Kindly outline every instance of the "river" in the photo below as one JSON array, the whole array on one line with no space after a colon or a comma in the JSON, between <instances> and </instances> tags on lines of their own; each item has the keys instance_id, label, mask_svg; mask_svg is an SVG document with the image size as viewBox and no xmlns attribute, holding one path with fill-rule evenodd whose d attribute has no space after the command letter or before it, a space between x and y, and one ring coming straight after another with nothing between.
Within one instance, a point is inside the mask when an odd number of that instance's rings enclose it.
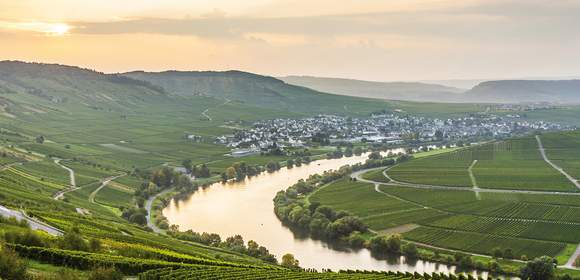
<instances>
[{"instance_id":1,"label":"river","mask_svg":"<svg viewBox=\"0 0 580 280\"><path fill-rule=\"evenodd\" d=\"M287 227L283 226L274 213L272 200L278 191L286 189L300 179L304 179L311 175L338 168L347 164L354 164L366 161L367 155L337 159L321 160L290 169L283 168L279 171L272 173L264 173L258 176L239 182L216 183L204 189L200 189L184 200L173 201L162 211L171 224L179 225L181 231L190 229L197 232L206 232L217 233L223 238L237 234L242 235L245 241L253 240L266 247L280 260L285 253L291 253L300 261L300 265L305 268L328 269L335 271L342 269L351 269L414 272L442 272L446 273L455 272L455 267L426 261L406 262L404 257L398 257L388 260L379 260L372 257L369 250L365 249L357 250L339 250L331 248L327 243L317 240L296 236ZM404 150L392 150L396 153Z\"/></svg>"}]
</instances>

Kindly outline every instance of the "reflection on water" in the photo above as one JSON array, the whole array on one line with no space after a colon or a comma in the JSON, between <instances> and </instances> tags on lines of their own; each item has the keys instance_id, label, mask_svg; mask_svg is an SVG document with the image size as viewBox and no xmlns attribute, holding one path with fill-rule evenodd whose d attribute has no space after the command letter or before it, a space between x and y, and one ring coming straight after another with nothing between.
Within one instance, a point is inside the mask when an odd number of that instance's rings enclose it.
<instances>
[{"instance_id":1,"label":"reflection on water","mask_svg":"<svg viewBox=\"0 0 580 280\"><path fill-rule=\"evenodd\" d=\"M286 253L293 253L299 261L301 266L307 268L340 270L342 269L381 270L419 272L455 272L455 267L431 262L419 261L407 262L404 257L395 257L384 260L375 259L367 249L356 250L345 248L337 248L324 242L295 234L282 224L274 214L272 200L277 192L285 189L300 179L305 179L311 175L338 168L347 164L354 164L366 161L367 155L338 159L322 160L290 169L284 168L274 173L265 173L242 182L216 183L207 188L199 190L186 199L172 202L163 212L171 224L176 224L180 226L180 230L192 230L198 232L207 232L218 233L223 238L237 234L242 235L246 241L253 240L266 247L279 259ZM403 150L394 150L393 152L403 152Z\"/></svg>"}]
</instances>

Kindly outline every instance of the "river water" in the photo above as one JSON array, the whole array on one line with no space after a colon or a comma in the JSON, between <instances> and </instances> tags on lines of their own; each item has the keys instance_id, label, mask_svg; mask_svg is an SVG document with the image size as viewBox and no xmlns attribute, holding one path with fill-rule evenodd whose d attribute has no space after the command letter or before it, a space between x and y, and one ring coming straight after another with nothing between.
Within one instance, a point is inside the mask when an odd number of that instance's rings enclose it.
<instances>
[{"instance_id":1,"label":"river water","mask_svg":"<svg viewBox=\"0 0 580 280\"><path fill-rule=\"evenodd\" d=\"M340 270L349 269L415 272L423 273L440 272L448 273L455 272L455 267L426 261L407 262L404 257L397 257L387 260L375 259L367 249L354 250L344 249L337 249L325 242L301 236L297 236L280 222L274 213L272 200L278 191L286 189L300 179L304 179L311 175L338 168L347 164L355 164L367 160L367 154L348 158L321 160L290 169L283 168L279 171L272 173L264 173L258 176L239 182L215 183L207 188L198 190L185 200L173 201L162 211L171 224L179 225L181 231L190 230L198 232L218 233L224 239L239 233L245 241L253 240L266 247L280 260L285 253L292 253L300 262L300 266L307 268ZM393 150L394 154L404 150Z\"/></svg>"}]
</instances>

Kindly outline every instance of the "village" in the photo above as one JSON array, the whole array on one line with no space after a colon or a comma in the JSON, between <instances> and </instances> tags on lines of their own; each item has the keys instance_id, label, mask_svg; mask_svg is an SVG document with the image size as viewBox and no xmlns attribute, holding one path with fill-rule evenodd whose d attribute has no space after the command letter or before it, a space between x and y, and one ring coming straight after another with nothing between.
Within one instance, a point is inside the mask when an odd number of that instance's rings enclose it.
<instances>
[{"instance_id":1,"label":"village","mask_svg":"<svg viewBox=\"0 0 580 280\"><path fill-rule=\"evenodd\" d=\"M419 116L388 114L378 114L367 118L350 118L333 115L319 115L315 117L299 119L274 119L255 122L251 129L236 130L234 134L217 137L215 142L232 148L232 156L242 156L268 150L274 147L278 148L293 147L307 147L313 144L329 145L341 143L380 143L388 145L411 145L432 144L453 145L475 141L507 138L528 133L534 131L545 131L568 130L573 128L559 124L542 121L530 121L524 120L518 115L501 116L490 114L480 114L467 117L448 119L427 118Z\"/></svg>"}]
</instances>

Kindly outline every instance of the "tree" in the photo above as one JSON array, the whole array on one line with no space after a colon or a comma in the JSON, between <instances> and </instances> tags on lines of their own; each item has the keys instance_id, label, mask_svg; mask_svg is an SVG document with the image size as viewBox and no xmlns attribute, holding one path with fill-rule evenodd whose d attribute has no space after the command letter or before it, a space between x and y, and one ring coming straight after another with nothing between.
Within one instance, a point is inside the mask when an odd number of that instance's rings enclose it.
<instances>
[{"instance_id":1,"label":"tree","mask_svg":"<svg viewBox=\"0 0 580 280\"><path fill-rule=\"evenodd\" d=\"M133 214L129 219L130 222L133 223L138 224L143 226L147 224L147 219L145 214L140 212Z\"/></svg>"},{"instance_id":2,"label":"tree","mask_svg":"<svg viewBox=\"0 0 580 280\"><path fill-rule=\"evenodd\" d=\"M402 252L407 258L412 259L417 259L419 255L418 249L414 243L407 243L409 244L405 244L402 248Z\"/></svg>"},{"instance_id":3,"label":"tree","mask_svg":"<svg viewBox=\"0 0 580 280\"><path fill-rule=\"evenodd\" d=\"M556 266L555 262L553 258L546 256L542 256L544 257L536 258L531 261L527 262L526 266L522 268L521 273L521 279L526 280L550 280L555 278L555 270Z\"/></svg>"},{"instance_id":4,"label":"tree","mask_svg":"<svg viewBox=\"0 0 580 280\"><path fill-rule=\"evenodd\" d=\"M387 240L387 251L390 252L395 253L400 252L401 248L401 237L399 234L395 234L390 236L389 237Z\"/></svg>"},{"instance_id":5,"label":"tree","mask_svg":"<svg viewBox=\"0 0 580 280\"><path fill-rule=\"evenodd\" d=\"M236 178L237 174L236 169L233 167L228 167L226 170L226 174L228 179L232 179Z\"/></svg>"},{"instance_id":6,"label":"tree","mask_svg":"<svg viewBox=\"0 0 580 280\"><path fill-rule=\"evenodd\" d=\"M353 151L354 155L359 156L363 153L363 151L361 147L355 147Z\"/></svg>"},{"instance_id":7,"label":"tree","mask_svg":"<svg viewBox=\"0 0 580 280\"><path fill-rule=\"evenodd\" d=\"M381 156L380 152L376 151L369 154L368 158L372 160L377 160L382 159L382 154Z\"/></svg>"},{"instance_id":8,"label":"tree","mask_svg":"<svg viewBox=\"0 0 580 280\"><path fill-rule=\"evenodd\" d=\"M210 169L208 168L206 164L202 164L201 169L200 167L200 172L199 177L206 178L210 177L211 175Z\"/></svg>"},{"instance_id":9,"label":"tree","mask_svg":"<svg viewBox=\"0 0 580 280\"><path fill-rule=\"evenodd\" d=\"M244 242L244 241L241 235L236 235L232 237L228 237L225 242L226 247L234 251L240 252L244 252L246 249Z\"/></svg>"},{"instance_id":10,"label":"tree","mask_svg":"<svg viewBox=\"0 0 580 280\"><path fill-rule=\"evenodd\" d=\"M45 142L45 137L42 135L40 135L36 137L35 140L37 143L42 144Z\"/></svg>"},{"instance_id":11,"label":"tree","mask_svg":"<svg viewBox=\"0 0 580 280\"><path fill-rule=\"evenodd\" d=\"M284 255L283 255L281 263L282 266L290 268L295 268L293 269L299 268L299 261L296 259L295 258L293 254L288 253Z\"/></svg>"},{"instance_id":12,"label":"tree","mask_svg":"<svg viewBox=\"0 0 580 280\"><path fill-rule=\"evenodd\" d=\"M256 257L260 256L259 255L259 244L253 240L249 240L247 244L247 247L248 255Z\"/></svg>"},{"instance_id":13,"label":"tree","mask_svg":"<svg viewBox=\"0 0 580 280\"><path fill-rule=\"evenodd\" d=\"M182 174L177 178L176 189L179 190L184 190L191 191L193 187L193 183L191 181L190 177L186 175Z\"/></svg>"},{"instance_id":14,"label":"tree","mask_svg":"<svg viewBox=\"0 0 580 280\"><path fill-rule=\"evenodd\" d=\"M85 241L80 233L80 231L77 227L73 227L71 230L67 231L59 241L59 246L61 249L79 251L89 251L89 244Z\"/></svg>"},{"instance_id":15,"label":"tree","mask_svg":"<svg viewBox=\"0 0 580 280\"><path fill-rule=\"evenodd\" d=\"M27 270L27 264L21 259L18 256L15 252L7 248L0 247L0 279L14 280L27 279L29 278L26 272Z\"/></svg>"},{"instance_id":16,"label":"tree","mask_svg":"<svg viewBox=\"0 0 580 280\"><path fill-rule=\"evenodd\" d=\"M382 254L387 253L396 253L400 252L401 246L401 239L400 235L396 234L388 237L386 236L377 236L373 237L370 241L370 248L373 252Z\"/></svg>"},{"instance_id":17,"label":"tree","mask_svg":"<svg viewBox=\"0 0 580 280\"><path fill-rule=\"evenodd\" d=\"M269 161L266 166L266 170L270 173L271 173L280 169L280 165L279 163L274 161Z\"/></svg>"},{"instance_id":18,"label":"tree","mask_svg":"<svg viewBox=\"0 0 580 280\"><path fill-rule=\"evenodd\" d=\"M187 173L192 173L192 163L191 159L186 159L182 161L182 166L186 169Z\"/></svg>"},{"instance_id":19,"label":"tree","mask_svg":"<svg viewBox=\"0 0 580 280\"><path fill-rule=\"evenodd\" d=\"M492 251L492 256L497 259L503 257L503 253L501 249L499 248L494 248Z\"/></svg>"},{"instance_id":20,"label":"tree","mask_svg":"<svg viewBox=\"0 0 580 280\"><path fill-rule=\"evenodd\" d=\"M353 155L353 149L351 147L347 147L344 152L344 156L347 157L352 157Z\"/></svg>"},{"instance_id":21,"label":"tree","mask_svg":"<svg viewBox=\"0 0 580 280\"><path fill-rule=\"evenodd\" d=\"M287 168L290 169L294 167L294 160L292 159L288 159L286 163Z\"/></svg>"},{"instance_id":22,"label":"tree","mask_svg":"<svg viewBox=\"0 0 580 280\"><path fill-rule=\"evenodd\" d=\"M92 252L96 252L100 251L102 246L101 245L101 241L99 239L95 238L91 238L89 242L90 251Z\"/></svg>"},{"instance_id":23,"label":"tree","mask_svg":"<svg viewBox=\"0 0 580 280\"><path fill-rule=\"evenodd\" d=\"M507 259L513 259L514 257L513 252L511 248L506 248L503 253L503 257Z\"/></svg>"},{"instance_id":24,"label":"tree","mask_svg":"<svg viewBox=\"0 0 580 280\"><path fill-rule=\"evenodd\" d=\"M158 169L152 174L151 181L156 185L159 187L164 188L170 187L174 179L175 175L172 169L168 167L165 166L165 167Z\"/></svg>"}]
</instances>

